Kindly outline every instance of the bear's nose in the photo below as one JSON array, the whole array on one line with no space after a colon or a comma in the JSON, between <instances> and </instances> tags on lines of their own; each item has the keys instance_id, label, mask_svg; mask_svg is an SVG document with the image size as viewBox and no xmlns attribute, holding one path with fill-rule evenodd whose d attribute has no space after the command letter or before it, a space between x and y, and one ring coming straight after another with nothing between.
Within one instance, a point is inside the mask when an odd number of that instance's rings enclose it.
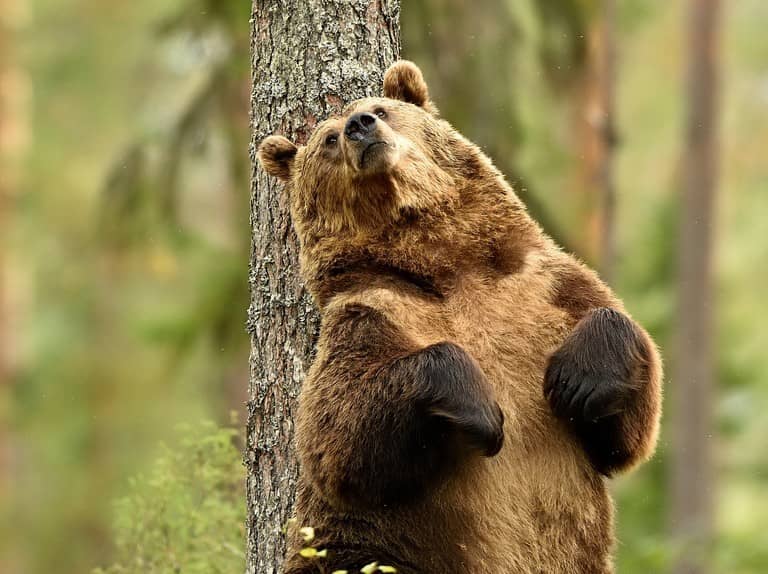
<instances>
[{"instance_id":1,"label":"bear's nose","mask_svg":"<svg viewBox=\"0 0 768 574\"><path fill-rule=\"evenodd\" d=\"M355 114L349 118L345 126L344 132L346 137L353 141L362 141L374 128L377 120L376 116L370 113L364 112L362 113Z\"/></svg>"}]
</instances>

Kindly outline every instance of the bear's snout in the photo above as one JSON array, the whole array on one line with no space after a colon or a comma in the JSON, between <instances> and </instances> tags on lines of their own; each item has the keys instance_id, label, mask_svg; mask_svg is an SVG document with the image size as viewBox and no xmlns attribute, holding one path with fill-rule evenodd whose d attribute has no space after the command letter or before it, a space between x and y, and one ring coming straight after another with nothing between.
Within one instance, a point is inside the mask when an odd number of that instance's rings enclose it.
<instances>
[{"instance_id":1,"label":"bear's snout","mask_svg":"<svg viewBox=\"0 0 768 574\"><path fill-rule=\"evenodd\" d=\"M348 120L345 126L344 132L347 139L355 142L359 142L364 140L376 131L377 117L370 113L364 112L352 115Z\"/></svg>"},{"instance_id":2,"label":"bear's snout","mask_svg":"<svg viewBox=\"0 0 768 574\"><path fill-rule=\"evenodd\" d=\"M386 122L380 121L375 114L367 112L361 112L351 115L347 120L344 127L344 148L348 163L356 170L369 175L383 172L391 168L397 160L396 146L394 144L394 135Z\"/></svg>"}]
</instances>

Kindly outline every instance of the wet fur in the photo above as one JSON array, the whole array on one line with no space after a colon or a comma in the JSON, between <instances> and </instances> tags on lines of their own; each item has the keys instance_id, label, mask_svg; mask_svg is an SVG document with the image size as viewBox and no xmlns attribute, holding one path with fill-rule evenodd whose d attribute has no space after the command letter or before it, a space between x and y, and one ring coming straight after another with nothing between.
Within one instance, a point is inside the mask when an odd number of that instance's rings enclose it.
<instances>
[{"instance_id":1,"label":"wet fur","mask_svg":"<svg viewBox=\"0 0 768 574\"><path fill-rule=\"evenodd\" d=\"M303 469L296 508L299 523L316 527L315 547L329 549L329 558L309 560L294 554L301 544L294 536L285 569L291 574L356 570L374 560L397 567L400 573L612 573L612 507L604 478L637 464L652 454L658 429L661 379L660 359L652 341L593 272L557 248L540 229L488 158L438 116L415 65L400 61L385 75L384 98L361 99L317 128L304 148L274 135L263 142L258 154L266 171L286 181L294 224L301 242L302 273L321 310L323 320L317 356L301 392L296 444ZM386 110L382 134L394 143L383 172L361 177L344 140L336 148L325 144L353 112Z\"/></svg>"}]
</instances>

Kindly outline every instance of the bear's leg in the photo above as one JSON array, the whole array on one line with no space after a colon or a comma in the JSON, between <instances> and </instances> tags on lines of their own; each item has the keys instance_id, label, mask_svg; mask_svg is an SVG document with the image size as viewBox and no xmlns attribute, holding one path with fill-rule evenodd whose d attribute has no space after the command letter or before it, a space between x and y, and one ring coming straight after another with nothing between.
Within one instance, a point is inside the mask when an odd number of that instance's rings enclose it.
<instances>
[{"instance_id":1,"label":"bear's leg","mask_svg":"<svg viewBox=\"0 0 768 574\"><path fill-rule=\"evenodd\" d=\"M477 363L458 345L448 342L442 342L425 348L394 365L390 376L411 378L418 385L416 393L417 400L423 404L426 412L433 417L444 420L450 426L459 431L467 445L475 449L485 456L494 456L501 449L503 441L503 413L491 395L489 385Z\"/></svg>"},{"instance_id":2,"label":"bear's leg","mask_svg":"<svg viewBox=\"0 0 768 574\"><path fill-rule=\"evenodd\" d=\"M657 435L660 410L660 360L657 352L646 333L628 317L617 311L606 308L598 308L588 313L578 324L560 348L551 357L545 374L544 393L553 411L576 434L596 469L609 476L630 467L651 454Z\"/></svg>"},{"instance_id":3,"label":"bear's leg","mask_svg":"<svg viewBox=\"0 0 768 574\"><path fill-rule=\"evenodd\" d=\"M367 566L367 571L381 572L381 570L373 570L372 564L394 568L397 574L427 574L414 566L401 563L384 553L375 549L367 550L356 548L352 548L328 546L320 544L327 550L327 556L322 558L317 557L305 558L290 550L283 568L284 574L329 574L340 571L355 574L359 573Z\"/></svg>"}]
</instances>

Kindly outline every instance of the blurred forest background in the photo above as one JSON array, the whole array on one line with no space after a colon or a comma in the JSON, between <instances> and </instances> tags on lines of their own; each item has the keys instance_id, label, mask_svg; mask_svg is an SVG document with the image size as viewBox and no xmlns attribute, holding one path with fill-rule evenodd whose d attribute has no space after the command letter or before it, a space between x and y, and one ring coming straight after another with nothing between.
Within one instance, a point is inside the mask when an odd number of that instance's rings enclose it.
<instances>
[{"instance_id":1,"label":"blurred forest background","mask_svg":"<svg viewBox=\"0 0 768 574\"><path fill-rule=\"evenodd\" d=\"M174 500L207 500L211 491L177 492L203 466L198 485L227 490L215 506L200 504L169 528L200 534L188 525L200 521L215 550L240 563L244 499L236 484L244 473L224 446L229 434L215 431L189 443L204 419L227 426L246 400L248 340L245 330L249 239L248 190L249 0L0 0L0 572L9 574L78 573L136 554L128 538L150 530L136 518ZM619 0L608 21L590 0L403 1L403 55L421 65L442 114L492 156L548 231L571 250L604 271L634 316L654 334L666 358L668 399L674 395L679 319L679 243L684 173L688 2ZM742 574L768 572L768 328L768 34L768 4L763 0L725 2L720 17L720 174L712 224L714 248L706 255L714 269L712 364L714 369L713 424L699 442L714 459L714 478L706 487L714 509L715 541L707 555L712 572ZM670 495L679 468L672 456L675 405L668 405L659 452L653 462L615 484L618 505L619 573L665 572L680 550L671 536ZM613 126L594 112L613 93ZM615 84L599 57L615 48ZM170 553L163 540L142 540L142 545ZM189 452L211 464L189 465ZM605 179L605 153L613 166Z\"/></svg>"}]
</instances>

